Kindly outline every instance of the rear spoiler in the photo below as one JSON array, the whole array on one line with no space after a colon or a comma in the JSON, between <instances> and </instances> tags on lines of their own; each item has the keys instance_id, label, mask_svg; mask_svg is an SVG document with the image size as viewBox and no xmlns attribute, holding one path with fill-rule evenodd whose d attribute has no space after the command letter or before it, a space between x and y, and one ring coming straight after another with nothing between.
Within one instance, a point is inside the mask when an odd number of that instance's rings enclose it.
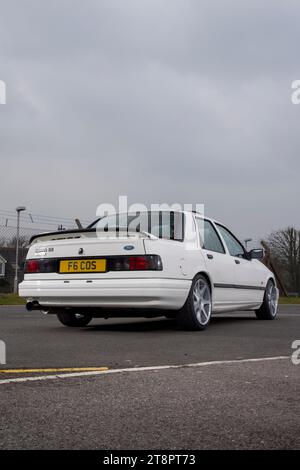
<instances>
[{"instance_id":1,"label":"rear spoiler","mask_svg":"<svg viewBox=\"0 0 300 470\"><path fill-rule=\"evenodd\" d=\"M121 229L117 229L113 228L104 230L95 228L87 228L83 229L74 229L59 231L51 232L47 232L35 235L30 238L29 244L32 244L34 240L39 238L55 236L72 234L79 235L82 233L102 232L105 233L111 231L120 233L125 232L128 236L133 235L140 234L146 236L146 237L154 240L159 238L154 235L148 232L144 231L138 231L140 230L132 231L125 229L127 228ZM61 239L69 237L62 236Z\"/></svg>"},{"instance_id":2,"label":"rear spoiler","mask_svg":"<svg viewBox=\"0 0 300 470\"><path fill-rule=\"evenodd\" d=\"M32 236L29 241L29 244L33 244L31 243L38 238L48 237L60 235L70 234L72 233L77 234L91 232L96 232L96 228L88 228L86 229L77 229L63 230L51 232L46 232Z\"/></svg>"}]
</instances>

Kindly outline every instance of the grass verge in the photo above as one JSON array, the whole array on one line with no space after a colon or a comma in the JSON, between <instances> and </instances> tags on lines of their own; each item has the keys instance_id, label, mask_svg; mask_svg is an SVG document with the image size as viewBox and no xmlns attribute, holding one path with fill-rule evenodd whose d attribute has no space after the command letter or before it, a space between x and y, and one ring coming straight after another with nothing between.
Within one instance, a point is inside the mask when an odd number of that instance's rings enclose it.
<instances>
[{"instance_id":1,"label":"grass verge","mask_svg":"<svg viewBox=\"0 0 300 470\"><path fill-rule=\"evenodd\" d=\"M279 300L279 304L300 304L300 297L280 297Z\"/></svg>"},{"instance_id":2,"label":"grass verge","mask_svg":"<svg viewBox=\"0 0 300 470\"><path fill-rule=\"evenodd\" d=\"M0 294L0 305L23 305L26 303L25 299L21 298L16 294Z\"/></svg>"},{"instance_id":3,"label":"grass verge","mask_svg":"<svg viewBox=\"0 0 300 470\"><path fill-rule=\"evenodd\" d=\"M16 294L0 294L0 305L23 305L26 303L25 299L21 298ZM300 304L300 297L280 297L279 302L279 304Z\"/></svg>"}]
</instances>

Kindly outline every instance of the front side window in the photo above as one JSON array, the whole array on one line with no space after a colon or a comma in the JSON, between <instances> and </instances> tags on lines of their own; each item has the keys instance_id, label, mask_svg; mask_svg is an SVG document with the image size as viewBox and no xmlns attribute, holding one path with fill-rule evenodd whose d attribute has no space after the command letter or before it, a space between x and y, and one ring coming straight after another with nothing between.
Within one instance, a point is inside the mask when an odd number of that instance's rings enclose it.
<instances>
[{"instance_id":1,"label":"front side window","mask_svg":"<svg viewBox=\"0 0 300 470\"><path fill-rule=\"evenodd\" d=\"M197 224L201 242L201 247L206 250L222 253L225 253L225 251L219 236L218 236L217 232L211 222L207 220L201 220L197 218Z\"/></svg>"},{"instance_id":2,"label":"front side window","mask_svg":"<svg viewBox=\"0 0 300 470\"><path fill-rule=\"evenodd\" d=\"M246 258L245 251L243 246L226 228L218 224L217 225L218 229L220 232L231 256L237 257Z\"/></svg>"},{"instance_id":3,"label":"front side window","mask_svg":"<svg viewBox=\"0 0 300 470\"><path fill-rule=\"evenodd\" d=\"M4 277L5 271L5 266L4 262L0 261L0 277Z\"/></svg>"}]
</instances>

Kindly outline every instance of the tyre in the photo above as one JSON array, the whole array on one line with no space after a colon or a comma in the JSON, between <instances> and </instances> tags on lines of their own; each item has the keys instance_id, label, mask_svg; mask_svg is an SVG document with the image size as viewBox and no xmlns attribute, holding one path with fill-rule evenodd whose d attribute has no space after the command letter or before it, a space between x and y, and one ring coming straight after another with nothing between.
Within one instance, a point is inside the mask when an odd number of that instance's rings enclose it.
<instances>
[{"instance_id":1,"label":"tyre","mask_svg":"<svg viewBox=\"0 0 300 470\"><path fill-rule=\"evenodd\" d=\"M266 287L264 297L263 303L259 309L255 311L257 318L261 320L273 320L276 316L277 312L278 300L278 291L273 281L269 280Z\"/></svg>"},{"instance_id":2,"label":"tyre","mask_svg":"<svg viewBox=\"0 0 300 470\"><path fill-rule=\"evenodd\" d=\"M181 328L191 330L204 330L210 322L212 309L212 301L210 284L204 276L199 274L194 279L187 299L183 307L177 315L177 322Z\"/></svg>"},{"instance_id":3,"label":"tyre","mask_svg":"<svg viewBox=\"0 0 300 470\"><path fill-rule=\"evenodd\" d=\"M60 322L65 326L72 327L82 327L88 325L92 318L90 315L80 314L78 313L74 314L66 312L62 312L57 314L57 317Z\"/></svg>"}]
</instances>

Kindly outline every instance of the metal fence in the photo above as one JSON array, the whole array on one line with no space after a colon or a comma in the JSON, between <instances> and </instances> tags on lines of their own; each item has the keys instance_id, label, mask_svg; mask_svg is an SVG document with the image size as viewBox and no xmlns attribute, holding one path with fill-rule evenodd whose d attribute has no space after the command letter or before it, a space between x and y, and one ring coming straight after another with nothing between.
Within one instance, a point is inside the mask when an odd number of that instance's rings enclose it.
<instances>
[{"instance_id":1,"label":"metal fence","mask_svg":"<svg viewBox=\"0 0 300 470\"><path fill-rule=\"evenodd\" d=\"M57 216L30 213L27 209L18 213L17 209L14 210L0 209L0 293L11 292L16 289L16 284L22 281L24 272L24 265L30 238L35 235L42 233L78 228L75 218L64 218ZM16 249L17 241L17 229L18 217L20 222L19 229L19 243L18 258ZM85 220L81 220L82 226L86 227L91 221Z\"/></svg>"},{"instance_id":2,"label":"metal fence","mask_svg":"<svg viewBox=\"0 0 300 470\"><path fill-rule=\"evenodd\" d=\"M26 213L22 213L20 221L20 235L19 239L21 248L27 246L29 241L32 236L40 233L57 231L59 230L74 229L78 228L75 219L69 218L65 218L35 214ZM17 215L15 211L9 211L0 209L0 246L16 246L17 226ZM92 221L82 220L82 225L86 226Z\"/></svg>"},{"instance_id":3,"label":"metal fence","mask_svg":"<svg viewBox=\"0 0 300 470\"><path fill-rule=\"evenodd\" d=\"M17 230L17 220L12 217L11 220L7 218L3 221L0 213L0 293L5 293L14 292L16 281L16 252ZM24 271L24 265L30 238L34 235L47 232L70 229L74 229L78 228L76 222L71 219L67 220L63 223L59 219L58 223L50 218L49 221L43 220L37 220L36 224L33 220L28 222L24 216L19 228L19 245L18 268L18 282L22 282Z\"/></svg>"},{"instance_id":4,"label":"metal fence","mask_svg":"<svg viewBox=\"0 0 300 470\"><path fill-rule=\"evenodd\" d=\"M30 238L34 235L41 233L54 231L68 229L77 228L77 225L75 224L67 226L52 226L30 226L32 227L24 226L20 225L19 236L19 243L20 247L25 247L28 245ZM0 225L0 246L5 247L12 246L16 246L16 237L17 229L16 225Z\"/></svg>"}]
</instances>

